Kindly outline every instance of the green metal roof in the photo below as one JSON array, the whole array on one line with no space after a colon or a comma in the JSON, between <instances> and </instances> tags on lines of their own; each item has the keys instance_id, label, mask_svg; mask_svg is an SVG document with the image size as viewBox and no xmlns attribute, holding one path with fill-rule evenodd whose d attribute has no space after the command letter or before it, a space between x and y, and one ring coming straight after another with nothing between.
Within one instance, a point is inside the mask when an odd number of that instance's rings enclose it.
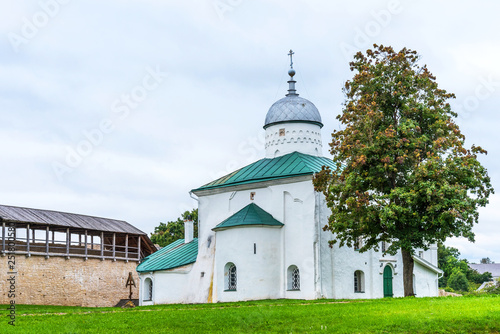
<instances>
[{"instance_id":1,"label":"green metal roof","mask_svg":"<svg viewBox=\"0 0 500 334\"><path fill-rule=\"evenodd\" d=\"M319 172L324 165L329 167L333 170L337 169L332 160L324 157L313 156L297 152L295 152L279 157L270 159L266 158L260 160L209 183L204 185L199 188L192 190L193 192L198 191L251 183L311 174Z\"/></svg>"},{"instance_id":2,"label":"green metal roof","mask_svg":"<svg viewBox=\"0 0 500 334\"><path fill-rule=\"evenodd\" d=\"M255 204L251 203L219 224L214 228L212 230L216 231L232 227L239 226L259 225L274 226L278 226L280 227L285 225L273 218L273 216Z\"/></svg>"},{"instance_id":3,"label":"green metal roof","mask_svg":"<svg viewBox=\"0 0 500 334\"><path fill-rule=\"evenodd\" d=\"M180 239L170 244L145 258L143 260L136 268L136 272L148 272L172 269L193 263L195 262L198 254L198 239L196 238L189 243L185 244L184 239Z\"/></svg>"}]
</instances>

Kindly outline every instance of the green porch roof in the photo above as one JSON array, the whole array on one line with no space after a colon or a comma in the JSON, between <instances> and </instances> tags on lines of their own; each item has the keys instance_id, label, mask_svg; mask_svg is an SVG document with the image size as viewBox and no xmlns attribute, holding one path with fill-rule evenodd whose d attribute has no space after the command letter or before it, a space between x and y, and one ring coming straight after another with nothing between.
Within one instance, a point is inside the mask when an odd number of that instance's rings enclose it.
<instances>
[{"instance_id":1,"label":"green porch roof","mask_svg":"<svg viewBox=\"0 0 500 334\"><path fill-rule=\"evenodd\" d=\"M337 169L332 160L324 157L313 156L297 152L294 152L283 156L275 158L264 158L216 180L204 185L199 188L191 190L194 192L198 191L251 183L273 180L317 173L322 170L322 166L327 166L333 170Z\"/></svg>"},{"instance_id":2,"label":"green porch roof","mask_svg":"<svg viewBox=\"0 0 500 334\"><path fill-rule=\"evenodd\" d=\"M143 261L137 266L136 271L140 273L143 272L149 272L172 269L193 263L195 262L198 254L198 239L196 238L189 243L185 244L184 239L180 239L172 243L143 259Z\"/></svg>"},{"instance_id":3,"label":"green porch roof","mask_svg":"<svg viewBox=\"0 0 500 334\"><path fill-rule=\"evenodd\" d=\"M278 226L280 227L285 225L273 218L273 216L255 204L251 203L219 224L214 228L212 230L216 231L232 227L239 226L261 225L270 226Z\"/></svg>"}]
</instances>

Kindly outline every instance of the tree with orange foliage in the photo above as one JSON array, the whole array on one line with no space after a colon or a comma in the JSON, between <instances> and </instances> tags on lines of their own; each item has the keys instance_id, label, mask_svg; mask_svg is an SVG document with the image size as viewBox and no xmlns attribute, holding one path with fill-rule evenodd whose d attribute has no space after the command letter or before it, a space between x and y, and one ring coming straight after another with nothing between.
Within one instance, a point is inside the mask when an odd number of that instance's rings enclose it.
<instances>
[{"instance_id":1,"label":"tree with orange foliage","mask_svg":"<svg viewBox=\"0 0 500 334\"><path fill-rule=\"evenodd\" d=\"M354 245L360 236L364 241L360 251L378 250L381 242L390 243L386 253L395 254L398 250L402 251L404 290L405 296L413 296L413 255L416 248L427 249L431 245L452 236L463 236L474 242L473 225L478 222L478 208L487 205L489 196L493 191L487 171L478 161L478 155L487 153L479 146L465 147L465 139L454 119L457 115L447 101L456 96L439 88L435 78L426 67L418 64L419 57L416 52L405 48L397 53L390 47L374 45L373 50L367 50L365 54L358 52L349 66L355 74L352 80L347 81L343 90L346 97L342 112L337 118L344 128L332 133L331 153L339 171L333 171L325 167L314 178L315 189L324 193L332 214L325 229L334 233L335 239L330 243L350 246Z\"/></svg>"}]
</instances>

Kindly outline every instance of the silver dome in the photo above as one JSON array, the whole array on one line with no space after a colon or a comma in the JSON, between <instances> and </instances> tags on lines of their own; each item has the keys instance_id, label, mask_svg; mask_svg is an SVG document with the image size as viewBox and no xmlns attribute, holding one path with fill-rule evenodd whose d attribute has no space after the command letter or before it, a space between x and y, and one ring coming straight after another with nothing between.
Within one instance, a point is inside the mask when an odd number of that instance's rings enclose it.
<instances>
[{"instance_id":1,"label":"silver dome","mask_svg":"<svg viewBox=\"0 0 500 334\"><path fill-rule=\"evenodd\" d=\"M288 94L287 96L274 103L269 110L266 116L264 128L265 129L270 126L278 123L289 122L303 122L314 123L322 127L323 126L320 114L318 110L314 104L308 100L300 97L296 94Z\"/></svg>"}]
</instances>

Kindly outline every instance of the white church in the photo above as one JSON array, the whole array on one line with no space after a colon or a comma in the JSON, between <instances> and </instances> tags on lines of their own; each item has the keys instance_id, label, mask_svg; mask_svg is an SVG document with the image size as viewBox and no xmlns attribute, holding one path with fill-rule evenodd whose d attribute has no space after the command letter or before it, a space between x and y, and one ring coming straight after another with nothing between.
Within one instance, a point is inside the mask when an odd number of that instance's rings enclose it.
<instances>
[{"instance_id":1,"label":"white church","mask_svg":"<svg viewBox=\"0 0 500 334\"><path fill-rule=\"evenodd\" d=\"M312 180L314 173L319 172L324 164L334 169L332 160L322 156L321 130L323 126L320 113L313 103L299 96L296 91L292 61L288 94L272 105L266 116L264 125L266 157L191 191L199 200L199 236L193 237L193 221L185 222L185 238L176 241L144 259L137 269L140 279L140 305L175 303L204 303L286 298L291 299L343 299L397 297L404 297L402 258L399 252L395 257L371 250L361 254L356 247L330 247L328 241L336 237L331 232L321 229L327 224L330 213L323 194L314 191ZM426 251L418 250L414 257L414 289L417 297L438 296L438 279L443 273L437 266L437 246Z\"/></svg>"}]
</instances>

